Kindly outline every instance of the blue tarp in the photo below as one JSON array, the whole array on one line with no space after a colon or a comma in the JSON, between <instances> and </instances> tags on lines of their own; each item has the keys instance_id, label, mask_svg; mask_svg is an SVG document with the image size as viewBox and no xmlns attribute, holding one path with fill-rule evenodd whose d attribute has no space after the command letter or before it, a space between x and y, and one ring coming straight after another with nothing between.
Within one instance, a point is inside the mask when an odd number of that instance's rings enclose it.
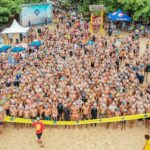
<instances>
[{"instance_id":1,"label":"blue tarp","mask_svg":"<svg viewBox=\"0 0 150 150\"><path fill-rule=\"evenodd\" d=\"M21 52L25 50L25 48L23 47L14 47L13 49L12 47L12 52Z\"/></svg>"},{"instance_id":2,"label":"blue tarp","mask_svg":"<svg viewBox=\"0 0 150 150\"><path fill-rule=\"evenodd\" d=\"M0 52L4 52L2 51L7 52L8 49L12 47L9 45L5 45L0 48Z\"/></svg>"},{"instance_id":3,"label":"blue tarp","mask_svg":"<svg viewBox=\"0 0 150 150\"><path fill-rule=\"evenodd\" d=\"M95 43L91 40L89 40L87 44L88 45L89 45L93 46L94 44Z\"/></svg>"},{"instance_id":4,"label":"blue tarp","mask_svg":"<svg viewBox=\"0 0 150 150\"><path fill-rule=\"evenodd\" d=\"M42 44L42 42L40 41L34 41L30 43L29 46L36 47L40 47Z\"/></svg>"},{"instance_id":5,"label":"blue tarp","mask_svg":"<svg viewBox=\"0 0 150 150\"><path fill-rule=\"evenodd\" d=\"M131 18L127 15L121 10L119 8L119 10L113 13L109 13L108 16L108 18L112 21L127 21L127 22L131 21Z\"/></svg>"}]
</instances>

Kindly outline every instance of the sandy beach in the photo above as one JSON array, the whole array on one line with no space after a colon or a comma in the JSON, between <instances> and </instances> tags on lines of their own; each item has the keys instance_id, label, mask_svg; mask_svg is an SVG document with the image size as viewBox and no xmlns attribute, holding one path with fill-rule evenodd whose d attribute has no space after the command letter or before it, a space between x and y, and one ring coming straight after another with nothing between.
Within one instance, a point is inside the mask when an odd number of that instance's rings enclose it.
<instances>
[{"instance_id":1,"label":"sandy beach","mask_svg":"<svg viewBox=\"0 0 150 150\"><path fill-rule=\"evenodd\" d=\"M64 129L64 127L59 128L47 127L43 135L43 139L45 147L46 148L41 148L37 146L36 140L35 133L34 129L27 129L24 127L18 130L19 129L14 129L13 124L10 124L9 126L5 128L4 132L0 135L0 150L41 150L39 149L48 150L101 150L142 150L145 142L144 139L144 135L149 131L144 128L145 127L128 129L122 131L119 129L115 130L111 128L109 129L105 129L104 127L100 127L100 124L96 127L91 127L85 128L87 127L80 128L76 127L75 129L71 128L72 129Z\"/></svg>"}]
</instances>

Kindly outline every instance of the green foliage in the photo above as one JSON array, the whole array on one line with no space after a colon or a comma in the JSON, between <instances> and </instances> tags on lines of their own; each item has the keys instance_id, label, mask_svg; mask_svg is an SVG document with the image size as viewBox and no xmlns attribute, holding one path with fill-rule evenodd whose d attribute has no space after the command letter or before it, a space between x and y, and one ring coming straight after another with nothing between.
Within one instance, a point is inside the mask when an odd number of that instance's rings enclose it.
<instances>
[{"instance_id":1,"label":"green foliage","mask_svg":"<svg viewBox=\"0 0 150 150\"><path fill-rule=\"evenodd\" d=\"M104 4L106 8L106 13L116 11L117 9L121 9L130 15L135 21L140 19L141 17L144 20L148 20L150 17L150 0L78 0L79 10L79 12L83 14L84 16L84 14L88 14L89 10L89 5L92 4ZM74 2L76 2L76 0L71 0Z\"/></svg>"},{"instance_id":2,"label":"green foliage","mask_svg":"<svg viewBox=\"0 0 150 150\"><path fill-rule=\"evenodd\" d=\"M70 8L71 6L72 8L72 5L70 1L68 0L65 1L67 2L63 3L65 2L61 3L61 9L68 11Z\"/></svg>"},{"instance_id":3,"label":"green foliage","mask_svg":"<svg viewBox=\"0 0 150 150\"><path fill-rule=\"evenodd\" d=\"M123 0L117 0L124 6L122 7L123 9L124 10L130 13L130 15L131 13L134 20L139 20L140 18L144 18L142 19L146 20L150 18L150 0L127 0L129 1Z\"/></svg>"},{"instance_id":4,"label":"green foliage","mask_svg":"<svg viewBox=\"0 0 150 150\"><path fill-rule=\"evenodd\" d=\"M17 13L18 15L21 9L20 5L24 4L25 3L32 3L41 2L41 0L0 0L0 22L8 22L8 20L10 17L14 17Z\"/></svg>"},{"instance_id":5,"label":"green foliage","mask_svg":"<svg viewBox=\"0 0 150 150\"><path fill-rule=\"evenodd\" d=\"M66 0L66 4L63 4L63 9L66 9L68 6L68 8L72 6L75 7L77 4L78 6L78 12L83 14L83 16L90 16L89 5L94 4L104 4L106 8L106 13L116 11L117 9L121 9L132 17L135 21L140 19L147 20L150 18L150 0ZM21 4L30 3L36 3L44 1L47 1L45 0L0 0L0 22L4 22L8 21L9 18L14 16L20 12L20 6ZM97 13L99 12L94 12Z\"/></svg>"}]
</instances>

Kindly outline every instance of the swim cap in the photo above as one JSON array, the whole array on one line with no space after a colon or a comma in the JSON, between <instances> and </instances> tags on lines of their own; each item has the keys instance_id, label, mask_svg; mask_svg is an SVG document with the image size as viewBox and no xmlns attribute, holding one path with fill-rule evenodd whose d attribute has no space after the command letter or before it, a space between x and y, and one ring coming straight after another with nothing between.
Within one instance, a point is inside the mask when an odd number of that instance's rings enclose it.
<instances>
[{"instance_id":1,"label":"swim cap","mask_svg":"<svg viewBox=\"0 0 150 150\"><path fill-rule=\"evenodd\" d=\"M48 105L43 106L46 108L44 109L48 109Z\"/></svg>"},{"instance_id":2,"label":"swim cap","mask_svg":"<svg viewBox=\"0 0 150 150\"><path fill-rule=\"evenodd\" d=\"M95 102L93 106L96 107L97 105Z\"/></svg>"},{"instance_id":3,"label":"swim cap","mask_svg":"<svg viewBox=\"0 0 150 150\"><path fill-rule=\"evenodd\" d=\"M39 121L40 119L40 117L37 117L36 120Z\"/></svg>"},{"instance_id":4,"label":"swim cap","mask_svg":"<svg viewBox=\"0 0 150 150\"><path fill-rule=\"evenodd\" d=\"M2 106L1 108L0 106L0 112L4 111L3 110Z\"/></svg>"}]
</instances>

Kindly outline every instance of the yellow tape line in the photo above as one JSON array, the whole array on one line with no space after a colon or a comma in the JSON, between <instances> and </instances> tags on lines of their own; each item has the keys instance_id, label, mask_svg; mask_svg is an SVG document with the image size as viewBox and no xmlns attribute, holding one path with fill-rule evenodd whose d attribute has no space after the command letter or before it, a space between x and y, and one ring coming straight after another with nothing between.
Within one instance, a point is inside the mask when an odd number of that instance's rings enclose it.
<instances>
[{"instance_id":1,"label":"yellow tape line","mask_svg":"<svg viewBox=\"0 0 150 150\"><path fill-rule=\"evenodd\" d=\"M146 119L148 117L150 117L150 113L146 114L141 114L137 115L125 116L118 117L108 118L96 119L92 120L88 120L72 121L48 121L42 120L42 122L46 125L82 125L94 123L110 123L114 122L127 121L131 120ZM21 118L11 117L6 116L4 119L4 122L17 123L31 124L34 120Z\"/></svg>"}]
</instances>

